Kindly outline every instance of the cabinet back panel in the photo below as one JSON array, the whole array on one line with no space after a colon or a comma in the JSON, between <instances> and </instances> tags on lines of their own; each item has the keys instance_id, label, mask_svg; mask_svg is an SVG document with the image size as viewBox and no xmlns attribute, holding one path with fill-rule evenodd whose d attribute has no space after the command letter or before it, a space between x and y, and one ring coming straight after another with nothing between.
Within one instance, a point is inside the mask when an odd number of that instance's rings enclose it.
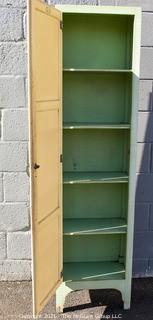
<instances>
[{"instance_id":1,"label":"cabinet back panel","mask_svg":"<svg viewBox=\"0 0 153 320\"><path fill-rule=\"evenodd\" d=\"M116 15L80 14L68 14L64 13L63 21L64 20L63 44L64 58L64 68L106 68L119 69L117 68L125 69L131 68L132 52L133 17L122 15Z\"/></svg>"},{"instance_id":2,"label":"cabinet back panel","mask_svg":"<svg viewBox=\"0 0 153 320\"><path fill-rule=\"evenodd\" d=\"M125 236L121 235L96 235L92 236L65 236L64 239L64 262L84 262L91 261L89 262L100 261L118 261L121 254L122 247L125 246Z\"/></svg>"},{"instance_id":3,"label":"cabinet back panel","mask_svg":"<svg viewBox=\"0 0 153 320\"><path fill-rule=\"evenodd\" d=\"M131 99L131 74L115 73L73 72L64 72L64 85L63 89L64 101L64 106L63 113L64 122L85 122L108 123L125 123L130 121Z\"/></svg>"},{"instance_id":4,"label":"cabinet back panel","mask_svg":"<svg viewBox=\"0 0 153 320\"><path fill-rule=\"evenodd\" d=\"M87 184L79 185L64 185L63 194L64 208L64 218L69 218L73 219L78 218L122 218L126 217L127 211L128 187L128 185L120 184Z\"/></svg>"},{"instance_id":5,"label":"cabinet back panel","mask_svg":"<svg viewBox=\"0 0 153 320\"><path fill-rule=\"evenodd\" d=\"M87 171L85 172L94 171L112 172L114 171L121 172L128 171L128 147L129 133L121 130L91 130L78 130L64 130L64 140L63 144L64 148L64 171L83 171Z\"/></svg>"}]
</instances>

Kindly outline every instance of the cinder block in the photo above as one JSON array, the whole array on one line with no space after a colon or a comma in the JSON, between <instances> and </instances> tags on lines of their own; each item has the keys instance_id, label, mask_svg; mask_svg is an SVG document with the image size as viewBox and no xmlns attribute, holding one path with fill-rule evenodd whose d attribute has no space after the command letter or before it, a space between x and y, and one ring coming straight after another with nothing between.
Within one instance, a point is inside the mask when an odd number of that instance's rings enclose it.
<instances>
[{"instance_id":1,"label":"cinder block","mask_svg":"<svg viewBox=\"0 0 153 320\"><path fill-rule=\"evenodd\" d=\"M25 106L25 82L23 77L19 76L14 77L12 76L0 76L0 108L3 108L8 107L6 108L20 107Z\"/></svg>"},{"instance_id":2,"label":"cinder block","mask_svg":"<svg viewBox=\"0 0 153 320\"><path fill-rule=\"evenodd\" d=\"M153 200L153 174L141 174L137 175L136 192L136 201L139 202L152 202Z\"/></svg>"},{"instance_id":3,"label":"cinder block","mask_svg":"<svg viewBox=\"0 0 153 320\"><path fill-rule=\"evenodd\" d=\"M22 141L28 140L28 111L26 110L15 110L11 109L13 110L3 110L2 117L3 121L2 136L4 141L10 141L17 140Z\"/></svg>"},{"instance_id":4,"label":"cinder block","mask_svg":"<svg viewBox=\"0 0 153 320\"><path fill-rule=\"evenodd\" d=\"M29 229L29 209L26 204L8 204L4 203L6 204L0 204L0 210L1 214L0 223L0 231L11 231L26 230L28 227Z\"/></svg>"},{"instance_id":5,"label":"cinder block","mask_svg":"<svg viewBox=\"0 0 153 320\"><path fill-rule=\"evenodd\" d=\"M0 160L1 158L0 165L0 171L12 172L13 171L26 171L27 163L27 145L26 143L14 142L3 142L1 143L0 144Z\"/></svg>"},{"instance_id":6,"label":"cinder block","mask_svg":"<svg viewBox=\"0 0 153 320\"><path fill-rule=\"evenodd\" d=\"M76 4L79 5L79 4L82 5L97 5L98 4L97 0L76 0Z\"/></svg>"},{"instance_id":7,"label":"cinder block","mask_svg":"<svg viewBox=\"0 0 153 320\"><path fill-rule=\"evenodd\" d=\"M25 99L26 103L25 103L27 107L28 105L28 80L26 77L25 82Z\"/></svg>"},{"instance_id":8,"label":"cinder block","mask_svg":"<svg viewBox=\"0 0 153 320\"><path fill-rule=\"evenodd\" d=\"M148 259L134 259L133 262L133 276L134 278L138 278L143 277L147 275L149 271L148 264Z\"/></svg>"},{"instance_id":9,"label":"cinder block","mask_svg":"<svg viewBox=\"0 0 153 320\"><path fill-rule=\"evenodd\" d=\"M27 260L2 260L4 261L0 261L0 281L18 281L27 280L31 280L31 261Z\"/></svg>"},{"instance_id":10,"label":"cinder block","mask_svg":"<svg viewBox=\"0 0 153 320\"><path fill-rule=\"evenodd\" d=\"M148 48L143 47L141 48L140 71L140 75L141 79L153 79L153 48L146 47Z\"/></svg>"},{"instance_id":11,"label":"cinder block","mask_svg":"<svg viewBox=\"0 0 153 320\"><path fill-rule=\"evenodd\" d=\"M142 8L144 12L145 11L153 11L153 4L152 0L115 0L115 4L117 5L124 6L137 6Z\"/></svg>"},{"instance_id":12,"label":"cinder block","mask_svg":"<svg viewBox=\"0 0 153 320\"><path fill-rule=\"evenodd\" d=\"M75 4L86 5L84 4L93 5L97 5L97 0L49 0L48 3L51 4L55 5L56 4Z\"/></svg>"},{"instance_id":13,"label":"cinder block","mask_svg":"<svg viewBox=\"0 0 153 320\"><path fill-rule=\"evenodd\" d=\"M0 109L0 141L2 137L2 113Z\"/></svg>"},{"instance_id":14,"label":"cinder block","mask_svg":"<svg viewBox=\"0 0 153 320\"><path fill-rule=\"evenodd\" d=\"M50 5L63 4L76 4L76 0L48 0L48 4Z\"/></svg>"},{"instance_id":15,"label":"cinder block","mask_svg":"<svg viewBox=\"0 0 153 320\"><path fill-rule=\"evenodd\" d=\"M15 7L21 7L25 8L27 3L27 1L25 0L0 0L0 6L4 6Z\"/></svg>"},{"instance_id":16,"label":"cinder block","mask_svg":"<svg viewBox=\"0 0 153 320\"><path fill-rule=\"evenodd\" d=\"M7 258L6 257L6 237L5 233L1 233L0 231L0 260L3 259Z\"/></svg>"},{"instance_id":17,"label":"cinder block","mask_svg":"<svg viewBox=\"0 0 153 320\"><path fill-rule=\"evenodd\" d=\"M23 27L24 37L26 40L27 36L27 13L26 11L23 17Z\"/></svg>"},{"instance_id":18,"label":"cinder block","mask_svg":"<svg viewBox=\"0 0 153 320\"><path fill-rule=\"evenodd\" d=\"M3 198L3 177L1 173L0 174L0 201L1 203L4 199Z\"/></svg>"},{"instance_id":19,"label":"cinder block","mask_svg":"<svg viewBox=\"0 0 153 320\"><path fill-rule=\"evenodd\" d=\"M0 8L0 19L1 23L0 34L0 41L16 41L21 39L22 37L23 39L22 24L22 11L18 9L8 8Z\"/></svg>"},{"instance_id":20,"label":"cinder block","mask_svg":"<svg viewBox=\"0 0 153 320\"><path fill-rule=\"evenodd\" d=\"M149 203L136 203L135 210L135 231L145 231L149 230L149 210L150 206Z\"/></svg>"},{"instance_id":21,"label":"cinder block","mask_svg":"<svg viewBox=\"0 0 153 320\"><path fill-rule=\"evenodd\" d=\"M139 110L144 111L150 111L152 109L153 103L153 81L151 80L140 80L140 84L139 97Z\"/></svg>"},{"instance_id":22,"label":"cinder block","mask_svg":"<svg viewBox=\"0 0 153 320\"><path fill-rule=\"evenodd\" d=\"M4 175L4 198L6 202L12 202L29 201L29 178L27 175L27 173L7 173L5 174Z\"/></svg>"},{"instance_id":23,"label":"cinder block","mask_svg":"<svg viewBox=\"0 0 153 320\"><path fill-rule=\"evenodd\" d=\"M138 128L137 141L140 142L152 142L153 140L153 112L139 112L138 117Z\"/></svg>"},{"instance_id":24,"label":"cinder block","mask_svg":"<svg viewBox=\"0 0 153 320\"><path fill-rule=\"evenodd\" d=\"M103 6L101 5L107 6L108 5L112 6L116 4L115 1L116 0L98 0L98 5L99 5Z\"/></svg>"},{"instance_id":25,"label":"cinder block","mask_svg":"<svg viewBox=\"0 0 153 320\"><path fill-rule=\"evenodd\" d=\"M24 259L26 260L31 259L31 237L30 232L11 232L13 233L8 233L7 238L7 258L9 259L16 260L20 260Z\"/></svg>"},{"instance_id":26,"label":"cinder block","mask_svg":"<svg viewBox=\"0 0 153 320\"><path fill-rule=\"evenodd\" d=\"M139 172L149 173L150 169L151 155L151 144L145 143L147 144L143 143L138 143L137 146L137 162L136 160L137 166L137 172L138 172L141 173Z\"/></svg>"},{"instance_id":27,"label":"cinder block","mask_svg":"<svg viewBox=\"0 0 153 320\"><path fill-rule=\"evenodd\" d=\"M2 42L4 43L0 43L0 74L4 74L9 75L7 74L14 75L18 75L18 74L22 75L27 73L27 50L25 42Z\"/></svg>"},{"instance_id":28,"label":"cinder block","mask_svg":"<svg viewBox=\"0 0 153 320\"><path fill-rule=\"evenodd\" d=\"M152 242L153 236L153 232L145 231L147 232L143 232L135 233L134 242L134 259L148 259L148 257L153 257L153 247Z\"/></svg>"},{"instance_id":29,"label":"cinder block","mask_svg":"<svg viewBox=\"0 0 153 320\"><path fill-rule=\"evenodd\" d=\"M142 32L141 45L144 46L153 46L153 32L150 30L153 30L153 13L143 13L142 18Z\"/></svg>"}]
</instances>

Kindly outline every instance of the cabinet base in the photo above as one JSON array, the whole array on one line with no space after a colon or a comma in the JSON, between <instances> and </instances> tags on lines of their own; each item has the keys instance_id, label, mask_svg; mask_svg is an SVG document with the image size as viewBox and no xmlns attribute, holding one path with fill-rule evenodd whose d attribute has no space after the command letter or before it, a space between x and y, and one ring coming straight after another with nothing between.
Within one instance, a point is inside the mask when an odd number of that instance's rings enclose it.
<instances>
[{"instance_id":1,"label":"cabinet base","mask_svg":"<svg viewBox=\"0 0 153 320\"><path fill-rule=\"evenodd\" d=\"M66 296L72 291L84 289L92 290L101 289L115 289L121 292L122 298L124 305L124 310L126 310L130 309L131 297L131 281L121 280L105 280L103 281L94 281L68 282L63 282L60 286L56 291L56 312L59 313L63 313L64 305Z\"/></svg>"}]
</instances>

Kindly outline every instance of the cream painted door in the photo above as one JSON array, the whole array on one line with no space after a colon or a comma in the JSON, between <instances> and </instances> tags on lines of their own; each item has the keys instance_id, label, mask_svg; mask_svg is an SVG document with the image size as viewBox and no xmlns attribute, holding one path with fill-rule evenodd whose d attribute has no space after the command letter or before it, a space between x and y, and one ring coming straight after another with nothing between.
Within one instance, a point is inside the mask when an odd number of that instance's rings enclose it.
<instances>
[{"instance_id":1,"label":"cream painted door","mask_svg":"<svg viewBox=\"0 0 153 320\"><path fill-rule=\"evenodd\" d=\"M60 161L61 147L61 74L62 70L61 61L61 46L62 32L60 28L61 12L54 8L38 0L31 0L29 3L29 88L30 120L31 128L30 132L31 148L31 176L32 228L33 266L33 286L34 314L38 314L54 293L61 281L62 261L62 228L61 205L61 176L62 178Z\"/></svg>"}]
</instances>

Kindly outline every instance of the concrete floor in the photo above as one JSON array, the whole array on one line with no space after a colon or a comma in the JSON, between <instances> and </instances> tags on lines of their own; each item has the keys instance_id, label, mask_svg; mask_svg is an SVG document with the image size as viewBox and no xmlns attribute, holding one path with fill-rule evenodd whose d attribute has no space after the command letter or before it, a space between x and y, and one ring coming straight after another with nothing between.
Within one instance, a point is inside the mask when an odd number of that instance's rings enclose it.
<instances>
[{"instance_id":1,"label":"concrete floor","mask_svg":"<svg viewBox=\"0 0 153 320\"><path fill-rule=\"evenodd\" d=\"M53 297L45 308L42 314L37 319L58 319L71 319L79 320L83 319L92 320L97 319L101 320L104 319L147 320L153 320L153 278L147 278L143 279L133 279L132 298L131 311L123 311L120 293L113 290L108 290L86 291L88 290L77 291L69 294L66 299L64 313L62 314L56 314L55 309L55 297ZM32 319L32 305L31 282L0 282L0 320L23 319Z\"/></svg>"}]
</instances>

